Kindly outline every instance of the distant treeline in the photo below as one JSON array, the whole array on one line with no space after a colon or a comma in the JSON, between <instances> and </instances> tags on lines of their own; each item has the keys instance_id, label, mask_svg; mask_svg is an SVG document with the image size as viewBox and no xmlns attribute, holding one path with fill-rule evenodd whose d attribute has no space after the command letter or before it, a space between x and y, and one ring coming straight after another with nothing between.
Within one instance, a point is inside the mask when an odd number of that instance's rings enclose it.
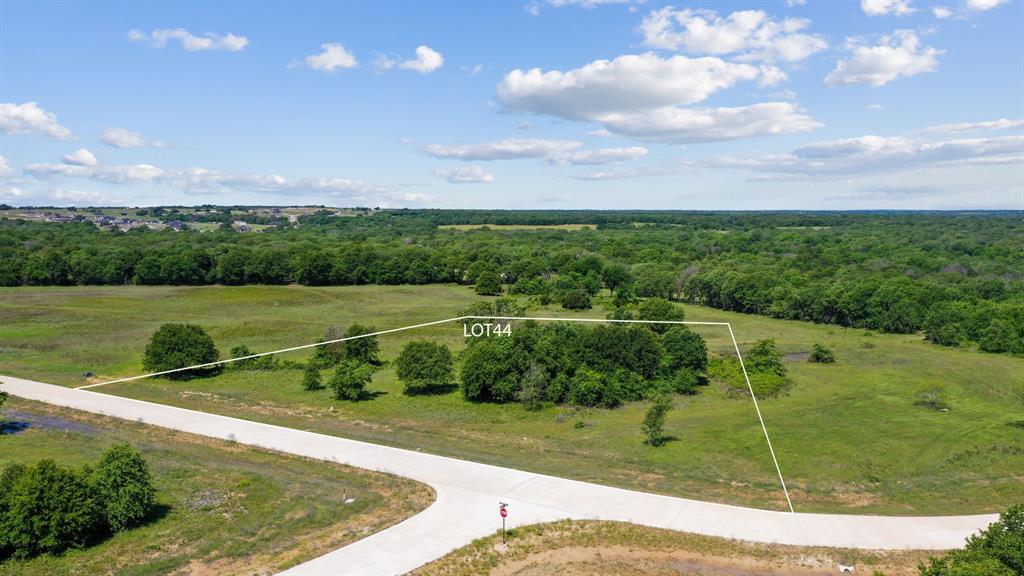
<instances>
[{"instance_id":1,"label":"distant treeline","mask_svg":"<svg viewBox=\"0 0 1024 576\"><path fill-rule=\"evenodd\" d=\"M736 311L900 333L923 331L930 340L951 346L974 342L986 351L1024 353L1024 214L1012 212L950 213L775 213L639 211L508 211L394 210L363 216L336 216L326 211L303 217L298 228L275 229L263 234L134 230L125 233L102 231L88 223L53 224L6 220L0 223L0 285L148 284L169 285L299 283L309 285L472 283L484 272L496 272L513 293L541 296L563 285L612 288L624 296L658 296ZM437 228L449 224L560 224L597 223L597 230L454 230Z\"/></svg>"}]
</instances>

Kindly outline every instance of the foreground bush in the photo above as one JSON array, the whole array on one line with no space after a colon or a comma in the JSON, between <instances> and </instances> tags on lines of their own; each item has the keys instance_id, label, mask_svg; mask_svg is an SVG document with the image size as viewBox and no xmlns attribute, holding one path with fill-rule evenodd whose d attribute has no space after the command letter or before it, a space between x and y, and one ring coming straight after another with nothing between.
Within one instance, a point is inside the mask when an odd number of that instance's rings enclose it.
<instances>
[{"instance_id":1,"label":"foreground bush","mask_svg":"<svg viewBox=\"0 0 1024 576\"><path fill-rule=\"evenodd\" d=\"M420 394L443 388L449 385L454 379L453 357L450 351L446 346L428 341L414 341L406 344L396 360L398 379L404 383L404 393L409 394Z\"/></svg>"},{"instance_id":2,"label":"foreground bush","mask_svg":"<svg viewBox=\"0 0 1024 576\"><path fill-rule=\"evenodd\" d=\"M151 372L160 372L219 361L219 353L212 339L201 327L191 324L179 324L169 323L163 325L154 333L146 347L143 360L144 369ZM171 379L180 379L211 374L219 372L220 366L184 371L164 375Z\"/></svg>"},{"instance_id":3,"label":"foreground bush","mask_svg":"<svg viewBox=\"0 0 1024 576\"><path fill-rule=\"evenodd\" d=\"M142 521L149 513L155 501L155 492L146 462L135 449L124 443L108 449L95 467L86 466L79 470L62 467L51 460L42 460L31 466L16 464L8 465L0 474L0 559L10 557L22 559L46 553L56 553L71 548L82 547L111 533L123 530Z\"/></svg>"},{"instance_id":4,"label":"foreground bush","mask_svg":"<svg viewBox=\"0 0 1024 576\"><path fill-rule=\"evenodd\" d=\"M978 534L968 538L965 548L961 550L955 550L941 558L931 558L928 564L919 566L920 576L1018 576L1024 573L1024 505L1016 505L1000 515L1000 519Z\"/></svg>"}]
</instances>

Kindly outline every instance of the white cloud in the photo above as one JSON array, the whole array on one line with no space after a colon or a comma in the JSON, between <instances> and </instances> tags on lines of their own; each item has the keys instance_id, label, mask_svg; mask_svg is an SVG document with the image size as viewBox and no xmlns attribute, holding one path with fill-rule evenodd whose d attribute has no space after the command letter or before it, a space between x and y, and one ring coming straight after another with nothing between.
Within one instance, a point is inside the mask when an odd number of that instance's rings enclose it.
<instances>
[{"instance_id":1,"label":"white cloud","mask_svg":"<svg viewBox=\"0 0 1024 576\"><path fill-rule=\"evenodd\" d=\"M622 4L633 4L642 2L645 0L547 0L547 4L555 7L576 6L586 8L594 8L601 5Z\"/></svg>"},{"instance_id":2,"label":"white cloud","mask_svg":"<svg viewBox=\"0 0 1024 576\"><path fill-rule=\"evenodd\" d=\"M910 6L910 0L861 0L861 7L865 14L870 16L891 15L901 16L911 14L917 10Z\"/></svg>"},{"instance_id":3,"label":"white cloud","mask_svg":"<svg viewBox=\"0 0 1024 576\"><path fill-rule=\"evenodd\" d=\"M119 183L144 182L153 181L158 179L165 175L164 170L148 164L137 164L133 165L117 165L96 167L93 171L90 177L94 180L111 183Z\"/></svg>"},{"instance_id":4,"label":"white cloud","mask_svg":"<svg viewBox=\"0 0 1024 576\"><path fill-rule=\"evenodd\" d=\"M645 140L684 143L708 142L809 131L822 126L819 122L803 113L796 104L785 102L768 102L748 106L699 109L668 107L635 113L611 114L604 117L605 126L612 132Z\"/></svg>"},{"instance_id":5,"label":"white cloud","mask_svg":"<svg viewBox=\"0 0 1024 576\"><path fill-rule=\"evenodd\" d=\"M934 17L938 19L946 19L952 16L952 12L949 8L942 6L934 6L931 11Z\"/></svg>"},{"instance_id":6,"label":"white cloud","mask_svg":"<svg viewBox=\"0 0 1024 576\"><path fill-rule=\"evenodd\" d=\"M0 178L7 178L12 176L16 173L10 165L7 158L1 155L0 156Z\"/></svg>"},{"instance_id":7,"label":"white cloud","mask_svg":"<svg viewBox=\"0 0 1024 576\"><path fill-rule=\"evenodd\" d=\"M460 69L466 73L471 76L475 76L479 74L484 68L484 64L476 64L472 66L461 66Z\"/></svg>"},{"instance_id":8,"label":"white cloud","mask_svg":"<svg viewBox=\"0 0 1024 576\"><path fill-rule=\"evenodd\" d=\"M72 137L71 130L59 124L55 115L39 107L36 102L27 102L23 104L7 103L0 103L0 131L9 134L26 134L35 133L44 135L57 140L66 140Z\"/></svg>"},{"instance_id":9,"label":"white cloud","mask_svg":"<svg viewBox=\"0 0 1024 576\"><path fill-rule=\"evenodd\" d=\"M442 54L425 45L418 46L415 52L416 56L415 59L407 60L397 66L402 69L412 70L422 74L426 74L438 69L443 66L444 60Z\"/></svg>"},{"instance_id":10,"label":"white cloud","mask_svg":"<svg viewBox=\"0 0 1024 576\"><path fill-rule=\"evenodd\" d=\"M938 66L937 58L943 51L930 47L922 47L915 32L908 30L897 30L891 35L883 36L878 44L873 46L864 44L863 39L857 38L848 39L847 48L852 54L849 59L839 61L834 69L824 80L830 86L861 84L868 84L875 87L882 86L894 80L936 70Z\"/></svg>"},{"instance_id":11,"label":"white cloud","mask_svg":"<svg viewBox=\"0 0 1024 576\"><path fill-rule=\"evenodd\" d=\"M821 126L792 103L772 102L730 108L696 109L682 107L705 99L715 92L744 80L778 81L782 74L776 67L729 63L714 57L691 58L680 55L664 58L652 53L633 56L621 56L613 60L600 60L571 71L515 70L506 75L497 89L500 100L508 110L551 115L566 119L601 123L610 132L640 139L685 142L701 142L805 131Z\"/></svg>"},{"instance_id":12,"label":"white cloud","mask_svg":"<svg viewBox=\"0 0 1024 576\"><path fill-rule=\"evenodd\" d=\"M602 114L627 109L642 109L694 103L704 100L714 93L742 81L757 80L761 75L761 70L755 66L727 62L715 57L690 58L679 54L665 59L651 52L638 55L624 55L611 60L598 60L565 72L556 70L546 71L536 68L528 70L517 69L507 73L497 88L498 98L508 110L547 114L569 119L591 119Z\"/></svg>"},{"instance_id":13,"label":"white cloud","mask_svg":"<svg viewBox=\"0 0 1024 576\"><path fill-rule=\"evenodd\" d=\"M312 69L330 72L339 69L348 69L358 67L358 62L354 54L346 49L341 43L325 43L321 45L321 52L317 54L309 55L304 58L304 62L306 66Z\"/></svg>"},{"instance_id":14,"label":"white cloud","mask_svg":"<svg viewBox=\"0 0 1024 576\"><path fill-rule=\"evenodd\" d=\"M24 168L24 172L31 175L36 179L45 180L58 177L86 177L92 174L92 168L87 166L78 166L66 164L40 163L27 164Z\"/></svg>"},{"instance_id":15,"label":"white cloud","mask_svg":"<svg viewBox=\"0 0 1024 576\"><path fill-rule=\"evenodd\" d=\"M933 167L1019 163L1024 161L1024 136L1013 136L932 141L899 136L891 137L869 135L858 137L813 143L797 149L790 153L746 158L719 157L699 162L706 167L743 169L785 178L802 177L833 177L875 172L915 170Z\"/></svg>"},{"instance_id":16,"label":"white cloud","mask_svg":"<svg viewBox=\"0 0 1024 576\"><path fill-rule=\"evenodd\" d=\"M438 177L444 178L450 183L460 184L471 183L492 183L496 180L493 175L485 171L482 167L476 166L467 166L465 167L458 167L435 170L433 174Z\"/></svg>"},{"instance_id":17,"label":"white cloud","mask_svg":"<svg viewBox=\"0 0 1024 576\"><path fill-rule=\"evenodd\" d=\"M625 162L639 158L648 154L648 148L634 146L633 147L611 148L605 148L593 150L580 150L557 155L548 159L548 164L567 165L601 165Z\"/></svg>"},{"instance_id":18,"label":"white cloud","mask_svg":"<svg viewBox=\"0 0 1024 576\"><path fill-rule=\"evenodd\" d=\"M785 0L786 5L789 7L801 6L806 5L807 0Z\"/></svg>"},{"instance_id":19,"label":"white cloud","mask_svg":"<svg viewBox=\"0 0 1024 576\"><path fill-rule=\"evenodd\" d=\"M98 204L104 199L103 195L97 192L93 191L73 190L57 189L50 192L49 196L60 203L68 203L72 205L85 204Z\"/></svg>"},{"instance_id":20,"label":"white cloud","mask_svg":"<svg viewBox=\"0 0 1024 576\"><path fill-rule=\"evenodd\" d=\"M98 163L96 157L88 150L84 148L81 148L63 157L63 162L68 165L85 166L94 166Z\"/></svg>"},{"instance_id":21,"label":"white cloud","mask_svg":"<svg viewBox=\"0 0 1024 576\"><path fill-rule=\"evenodd\" d=\"M613 136L611 132L605 128L599 128L601 129L592 130L585 133L589 136L596 137L608 137Z\"/></svg>"},{"instance_id":22,"label":"white cloud","mask_svg":"<svg viewBox=\"0 0 1024 576\"><path fill-rule=\"evenodd\" d=\"M986 11L996 7L1007 2L1009 0L967 0L966 5L969 10L978 11Z\"/></svg>"},{"instance_id":23,"label":"white cloud","mask_svg":"<svg viewBox=\"0 0 1024 576\"><path fill-rule=\"evenodd\" d=\"M162 29L155 30L148 34L139 30L131 30L128 34L129 41L138 42L147 42L153 47L162 48L171 40L179 41L186 51L201 51L220 50L234 52L241 51L249 44L249 40L243 36L238 36L230 33L223 35L212 33L207 33L197 36L182 28Z\"/></svg>"},{"instance_id":24,"label":"white cloud","mask_svg":"<svg viewBox=\"0 0 1024 576\"><path fill-rule=\"evenodd\" d=\"M997 120L968 123L955 123L939 125L928 127L921 130L922 133L957 133L998 130L1024 128L1024 120L1013 120L1002 118Z\"/></svg>"},{"instance_id":25,"label":"white cloud","mask_svg":"<svg viewBox=\"0 0 1024 576\"><path fill-rule=\"evenodd\" d=\"M827 44L823 37L802 32L811 24L807 19L787 18L777 22L762 10L746 10L733 12L724 18L709 10L685 9L679 10L670 6L652 12L645 17L640 26L645 45L656 48L685 51L690 53L716 55L737 54L740 60L759 60L795 62L802 60L826 48Z\"/></svg>"},{"instance_id":26,"label":"white cloud","mask_svg":"<svg viewBox=\"0 0 1024 576\"><path fill-rule=\"evenodd\" d=\"M548 158L574 150L582 146L582 142L567 140L528 139L507 139L499 141L480 144L447 146L436 144L427 145L423 150L428 154L436 158L481 161L502 160L532 158Z\"/></svg>"},{"instance_id":27,"label":"white cloud","mask_svg":"<svg viewBox=\"0 0 1024 576\"><path fill-rule=\"evenodd\" d=\"M884 110L884 106L880 104L875 103L867 106L868 111L869 110L876 111L880 111Z\"/></svg>"},{"instance_id":28,"label":"white cloud","mask_svg":"<svg viewBox=\"0 0 1024 576\"><path fill-rule=\"evenodd\" d=\"M396 61L384 54L377 54L373 62L372 66L375 72L381 73L391 69L396 65Z\"/></svg>"},{"instance_id":29,"label":"white cloud","mask_svg":"<svg viewBox=\"0 0 1024 576\"><path fill-rule=\"evenodd\" d=\"M147 139L140 134L123 128L112 127L104 129L100 139L105 144L118 148L155 147L162 147L163 143L159 141Z\"/></svg>"},{"instance_id":30,"label":"white cloud","mask_svg":"<svg viewBox=\"0 0 1024 576\"><path fill-rule=\"evenodd\" d=\"M524 11L533 16L539 16L541 12L540 5L537 1L533 1L524 5Z\"/></svg>"}]
</instances>

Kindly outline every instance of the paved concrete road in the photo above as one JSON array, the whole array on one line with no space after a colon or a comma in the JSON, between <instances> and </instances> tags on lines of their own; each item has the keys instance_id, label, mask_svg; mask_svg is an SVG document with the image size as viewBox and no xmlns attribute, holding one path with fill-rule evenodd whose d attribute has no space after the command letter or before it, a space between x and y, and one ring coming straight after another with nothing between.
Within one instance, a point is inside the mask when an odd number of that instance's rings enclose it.
<instances>
[{"instance_id":1,"label":"paved concrete road","mask_svg":"<svg viewBox=\"0 0 1024 576\"><path fill-rule=\"evenodd\" d=\"M498 501L508 502L510 527L566 518L612 520L750 541L799 545L878 549L946 549L961 546L966 537L997 519L996 515L929 517L895 517L792 513L745 508L631 491L339 438L315 433L4 376L2 389L16 396L168 428L407 477L430 485L437 492L437 501L421 513L390 528L290 570L286 574L401 574L499 528Z\"/></svg>"}]
</instances>

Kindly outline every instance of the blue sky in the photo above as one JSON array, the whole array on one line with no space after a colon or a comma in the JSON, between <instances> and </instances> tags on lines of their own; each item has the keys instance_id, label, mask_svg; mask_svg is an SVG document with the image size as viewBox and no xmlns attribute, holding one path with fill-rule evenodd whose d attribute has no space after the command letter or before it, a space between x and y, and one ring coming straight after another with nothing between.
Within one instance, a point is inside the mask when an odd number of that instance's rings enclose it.
<instances>
[{"instance_id":1,"label":"blue sky","mask_svg":"<svg viewBox=\"0 0 1024 576\"><path fill-rule=\"evenodd\" d=\"M127 4L4 2L0 11L0 201L16 205L305 204L475 208L804 209L1024 209L1024 14L1020 0L905 0L660 3L542 1L481 3Z\"/></svg>"}]
</instances>

